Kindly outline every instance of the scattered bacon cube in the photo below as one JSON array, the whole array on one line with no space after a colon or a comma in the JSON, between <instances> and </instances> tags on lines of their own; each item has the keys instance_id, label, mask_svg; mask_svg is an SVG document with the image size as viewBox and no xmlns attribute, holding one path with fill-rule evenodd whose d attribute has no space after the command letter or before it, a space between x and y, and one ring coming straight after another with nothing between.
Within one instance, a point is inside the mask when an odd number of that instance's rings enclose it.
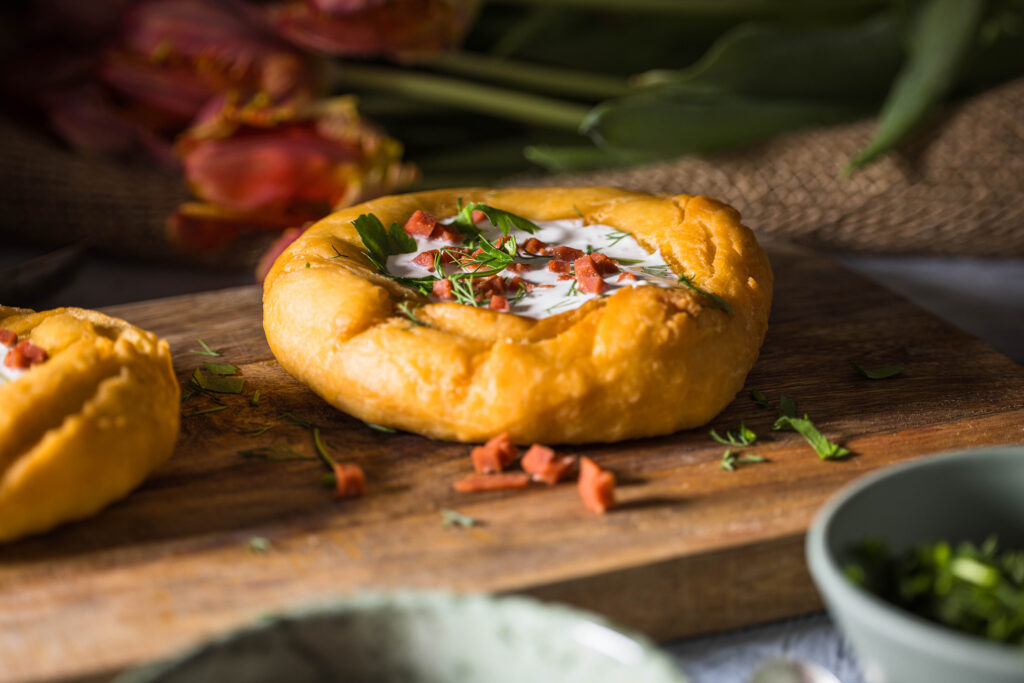
<instances>
[{"instance_id":1,"label":"scattered bacon cube","mask_svg":"<svg viewBox=\"0 0 1024 683\"><path fill-rule=\"evenodd\" d=\"M529 476L524 472L507 472L494 474L471 474L453 483L453 487L460 492L465 493L524 488L529 484Z\"/></svg>"},{"instance_id":2,"label":"scattered bacon cube","mask_svg":"<svg viewBox=\"0 0 1024 683\"><path fill-rule=\"evenodd\" d=\"M571 266L568 262L552 260L547 263L547 270L560 274L569 274L571 270Z\"/></svg>"},{"instance_id":3,"label":"scattered bacon cube","mask_svg":"<svg viewBox=\"0 0 1024 683\"><path fill-rule=\"evenodd\" d=\"M549 250L551 256L560 261L575 261L585 254L584 251L563 245L559 245Z\"/></svg>"},{"instance_id":4,"label":"scattered bacon cube","mask_svg":"<svg viewBox=\"0 0 1024 683\"><path fill-rule=\"evenodd\" d=\"M636 275L631 272L622 271L617 279L617 282L630 281L637 281Z\"/></svg>"},{"instance_id":5,"label":"scattered bacon cube","mask_svg":"<svg viewBox=\"0 0 1024 683\"><path fill-rule=\"evenodd\" d=\"M486 216L484 212L480 210L473 210L471 214L471 218L474 223L479 223L486 219Z\"/></svg>"},{"instance_id":6,"label":"scattered bacon cube","mask_svg":"<svg viewBox=\"0 0 1024 683\"><path fill-rule=\"evenodd\" d=\"M537 285L522 279L517 276L507 279L506 286L507 291L517 292L521 289L525 289L528 292L532 291ZM550 288L552 285L545 285ZM546 286L544 285L538 285L540 286Z\"/></svg>"},{"instance_id":7,"label":"scattered bacon cube","mask_svg":"<svg viewBox=\"0 0 1024 683\"><path fill-rule=\"evenodd\" d=\"M486 444L473 448L471 456L476 473L485 473L500 472L513 463L518 455L518 449L512 442L506 431L490 439Z\"/></svg>"},{"instance_id":8,"label":"scattered bacon cube","mask_svg":"<svg viewBox=\"0 0 1024 683\"><path fill-rule=\"evenodd\" d=\"M35 365L43 362L48 359L46 351L35 345L30 340L23 340L18 343L9 351L4 360L4 365L11 369L20 370L27 369Z\"/></svg>"},{"instance_id":9,"label":"scattered bacon cube","mask_svg":"<svg viewBox=\"0 0 1024 683\"><path fill-rule=\"evenodd\" d=\"M522 468L536 481L540 481L550 485L556 484L568 474L574 463L574 458L570 456L556 456L555 451L550 448L540 444L533 444L526 452L521 461Z\"/></svg>"},{"instance_id":10,"label":"scattered bacon cube","mask_svg":"<svg viewBox=\"0 0 1024 683\"><path fill-rule=\"evenodd\" d=\"M342 498L357 497L365 495L366 489L366 484L365 475L363 471L358 465L342 463L334 463L333 468L336 482L334 494L334 498Z\"/></svg>"},{"instance_id":11,"label":"scattered bacon cube","mask_svg":"<svg viewBox=\"0 0 1024 683\"><path fill-rule=\"evenodd\" d=\"M439 250L428 250L422 252L412 259L412 262L431 271L434 271L434 263L435 257Z\"/></svg>"},{"instance_id":12,"label":"scattered bacon cube","mask_svg":"<svg viewBox=\"0 0 1024 683\"><path fill-rule=\"evenodd\" d=\"M435 280L432 286L432 292L435 297L444 300L454 300L455 297L452 291L452 284L450 280L446 279Z\"/></svg>"},{"instance_id":13,"label":"scattered bacon cube","mask_svg":"<svg viewBox=\"0 0 1024 683\"><path fill-rule=\"evenodd\" d=\"M464 241L464 235L460 232L452 225L438 223L430 234L431 239L448 241L454 243Z\"/></svg>"},{"instance_id":14,"label":"scattered bacon cube","mask_svg":"<svg viewBox=\"0 0 1024 683\"><path fill-rule=\"evenodd\" d=\"M502 295L495 295L491 297L489 305L491 309L503 312L509 311L509 303L506 297Z\"/></svg>"},{"instance_id":15,"label":"scattered bacon cube","mask_svg":"<svg viewBox=\"0 0 1024 683\"><path fill-rule=\"evenodd\" d=\"M17 334L11 330L5 329L0 329L0 344L10 348L14 346L17 342Z\"/></svg>"},{"instance_id":16,"label":"scattered bacon cube","mask_svg":"<svg viewBox=\"0 0 1024 683\"><path fill-rule=\"evenodd\" d=\"M512 263L506 266L506 270L512 273L521 273L525 271L533 270L533 266L529 264L516 262L518 263Z\"/></svg>"},{"instance_id":17,"label":"scattered bacon cube","mask_svg":"<svg viewBox=\"0 0 1024 683\"><path fill-rule=\"evenodd\" d=\"M600 294L606 289L606 284L601 275L596 268L592 255L583 255L575 260L573 265L576 279L579 284L579 290L585 293Z\"/></svg>"},{"instance_id":18,"label":"scattered bacon cube","mask_svg":"<svg viewBox=\"0 0 1024 683\"><path fill-rule=\"evenodd\" d=\"M603 469L589 458L583 456L580 460L580 473L578 481L578 489L580 497L587 509L596 514L603 514L609 509L615 506L614 488L615 484L615 477L613 473Z\"/></svg>"},{"instance_id":19,"label":"scattered bacon cube","mask_svg":"<svg viewBox=\"0 0 1024 683\"><path fill-rule=\"evenodd\" d=\"M438 223L438 218L427 213L421 210L417 209L407 221L404 226L404 231L410 235L417 235L427 237L431 237Z\"/></svg>"},{"instance_id":20,"label":"scattered bacon cube","mask_svg":"<svg viewBox=\"0 0 1024 683\"><path fill-rule=\"evenodd\" d=\"M591 256L597 270L602 275L609 275L619 272L618 263L615 259L611 258L604 254L600 253L592 253Z\"/></svg>"},{"instance_id":21,"label":"scattered bacon cube","mask_svg":"<svg viewBox=\"0 0 1024 683\"><path fill-rule=\"evenodd\" d=\"M548 253L547 249L549 245L546 243L536 238L530 237L523 246L522 249L528 253L536 255L544 255Z\"/></svg>"}]
</instances>

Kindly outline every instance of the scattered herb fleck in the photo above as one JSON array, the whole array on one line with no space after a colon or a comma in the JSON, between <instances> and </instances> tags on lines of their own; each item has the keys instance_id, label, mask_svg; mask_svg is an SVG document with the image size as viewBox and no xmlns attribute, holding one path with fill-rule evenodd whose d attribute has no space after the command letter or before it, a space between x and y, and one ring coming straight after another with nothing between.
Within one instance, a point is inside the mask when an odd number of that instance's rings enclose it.
<instances>
[{"instance_id":1,"label":"scattered herb fleck","mask_svg":"<svg viewBox=\"0 0 1024 683\"><path fill-rule=\"evenodd\" d=\"M335 462L328 452L326 447L322 441L319 427L314 426L312 429L314 445L318 454L330 471L333 470L335 466Z\"/></svg>"},{"instance_id":2,"label":"scattered herb fleck","mask_svg":"<svg viewBox=\"0 0 1024 683\"><path fill-rule=\"evenodd\" d=\"M202 368L214 375L223 376L230 376L238 373L239 369L238 367L232 364L222 363L214 363L203 361L202 364Z\"/></svg>"},{"instance_id":3,"label":"scattered herb fleck","mask_svg":"<svg viewBox=\"0 0 1024 683\"><path fill-rule=\"evenodd\" d=\"M212 413L218 412L226 409L230 406L224 405L220 405L212 407L198 410L192 412L185 415L185 417L190 417Z\"/></svg>"},{"instance_id":4,"label":"scattered herb fleck","mask_svg":"<svg viewBox=\"0 0 1024 683\"><path fill-rule=\"evenodd\" d=\"M199 368L196 368L192 376L191 381L199 388L206 392L211 392L231 394L241 394L244 387L245 380L243 377L231 376L222 376L214 375L210 376L203 374Z\"/></svg>"},{"instance_id":5,"label":"scattered herb fleck","mask_svg":"<svg viewBox=\"0 0 1024 683\"><path fill-rule=\"evenodd\" d=\"M750 392L751 399L757 407L763 410L767 409L768 410L773 409L774 407L760 390L755 389Z\"/></svg>"},{"instance_id":6,"label":"scattered herb fleck","mask_svg":"<svg viewBox=\"0 0 1024 683\"><path fill-rule=\"evenodd\" d=\"M305 268L307 268L307 269L311 267L309 262L306 262L305 264Z\"/></svg>"},{"instance_id":7,"label":"scattered herb fleck","mask_svg":"<svg viewBox=\"0 0 1024 683\"><path fill-rule=\"evenodd\" d=\"M372 423L364 422L365 425L370 428L381 432L388 433L397 433L399 430L389 427Z\"/></svg>"},{"instance_id":8,"label":"scattered herb fleck","mask_svg":"<svg viewBox=\"0 0 1024 683\"><path fill-rule=\"evenodd\" d=\"M271 547L271 542L267 538L259 536L254 536L249 539L248 544L249 549L253 552L262 554L268 552Z\"/></svg>"},{"instance_id":9,"label":"scattered herb fleck","mask_svg":"<svg viewBox=\"0 0 1024 683\"><path fill-rule=\"evenodd\" d=\"M239 430L239 433L245 435L251 435L258 436L276 428L278 425L273 424L262 427L244 430Z\"/></svg>"},{"instance_id":10,"label":"scattered herb fleck","mask_svg":"<svg viewBox=\"0 0 1024 683\"><path fill-rule=\"evenodd\" d=\"M624 239L632 236L631 233L617 230L613 230L606 233L606 237L609 243L609 246L615 246Z\"/></svg>"},{"instance_id":11,"label":"scattered herb fleck","mask_svg":"<svg viewBox=\"0 0 1024 683\"><path fill-rule=\"evenodd\" d=\"M759 456L734 453L732 449L727 449L723 455L720 464L720 469L728 471L734 471L740 466L746 464L755 464L767 462L766 458Z\"/></svg>"},{"instance_id":12,"label":"scattered herb fleck","mask_svg":"<svg viewBox=\"0 0 1024 683\"><path fill-rule=\"evenodd\" d=\"M891 378L902 373L906 369L902 364L896 364L870 369L863 368L857 363L852 358L849 362L852 368L858 373L867 379L876 380Z\"/></svg>"},{"instance_id":13,"label":"scattered herb fleck","mask_svg":"<svg viewBox=\"0 0 1024 683\"><path fill-rule=\"evenodd\" d=\"M447 508L441 508L440 512L443 518L443 526L446 528L455 526L468 528L479 524L477 519Z\"/></svg>"},{"instance_id":14,"label":"scattered herb fleck","mask_svg":"<svg viewBox=\"0 0 1024 683\"><path fill-rule=\"evenodd\" d=\"M315 426L311 421L292 412L284 412L279 414L279 418L288 424L305 428L311 429Z\"/></svg>"},{"instance_id":15,"label":"scattered herb fleck","mask_svg":"<svg viewBox=\"0 0 1024 683\"><path fill-rule=\"evenodd\" d=\"M710 429L710 436L716 441L724 445L741 446L748 446L754 444L757 439L756 433L746 427L743 421L741 420L739 428L735 433L731 430L726 432L724 437L718 434L715 429Z\"/></svg>"},{"instance_id":16,"label":"scattered herb fleck","mask_svg":"<svg viewBox=\"0 0 1024 683\"><path fill-rule=\"evenodd\" d=\"M839 459L851 454L850 450L828 440L805 414L803 418L792 417L785 415L780 415L773 427L774 430L789 430L796 431L808 441L822 459Z\"/></svg>"},{"instance_id":17,"label":"scattered herb fleck","mask_svg":"<svg viewBox=\"0 0 1024 683\"><path fill-rule=\"evenodd\" d=\"M220 357L221 354L208 346L202 339L197 339L197 341L202 348L200 349L191 349L189 352L193 354L207 356Z\"/></svg>"},{"instance_id":18,"label":"scattered herb fleck","mask_svg":"<svg viewBox=\"0 0 1024 683\"><path fill-rule=\"evenodd\" d=\"M266 446L249 449L238 450L238 456L245 458L275 461L315 460L316 457L302 454L286 446L275 446Z\"/></svg>"},{"instance_id":19,"label":"scattered herb fleck","mask_svg":"<svg viewBox=\"0 0 1024 683\"><path fill-rule=\"evenodd\" d=\"M251 406L255 407L259 405L260 400L261 396L261 390L257 388L252 395L249 402Z\"/></svg>"}]
</instances>

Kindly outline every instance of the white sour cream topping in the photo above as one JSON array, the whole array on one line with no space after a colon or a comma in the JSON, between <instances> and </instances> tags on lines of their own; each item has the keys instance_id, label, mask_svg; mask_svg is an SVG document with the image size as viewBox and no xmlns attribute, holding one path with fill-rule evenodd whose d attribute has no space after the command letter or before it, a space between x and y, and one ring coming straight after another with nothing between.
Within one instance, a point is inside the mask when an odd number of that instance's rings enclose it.
<instances>
[{"instance_id":1,"label":"white sour cream topping","mask_svg":"<svg viewBox=\"0 0 1024 683\"><path fill-rule=\"evenodd\" d=\"M567 246L586 252L599 252L619 261L620 271L634 273L638 280L617 281L621 273L614 273L603 277L606 287L601 295L581 292L573 279L559 280L559 274L547 269L548 257L532 258L517 257L516 262L531 265L531 269L516 273L504 270L498 275L509 279L517 275L523 280L538 286L517 300L512 291L507 295L512 313L538 319L562 313L577 308L592 298L609 295L624 287L646 285L666 286L675 283L676 278L658 251L649 254L630 234L605 225L584 225L583 219L567 219L536 223L541 229L532 234L519 230L512 231L520 250L532 236L552 247ZM461 246L447 241L415 236L418 247L417 252L389 256L386 266L390 275L401 277L423 277L435 274L412 261L422 251ZM492 243L501 236L501 232L485 220L476 225ZM460 271L455 264L444 267L446 275ZM455 218L448 218L440 222L451 223ZM488 303L486 299L479 305L486 307ZM434 296L431 301L442 301Z\"/></svg>"},{"instance_id":2,"label":"white sour cream topping","mask_svg":"<svg viewBox=\"0 0 1024 683\"><path fill-rule=\"evenodd\" d=\"M11 349L0 343L0 385L13 381L25 374L26 370L9 368L4 363Z\"/></svg>"}]
</instances>

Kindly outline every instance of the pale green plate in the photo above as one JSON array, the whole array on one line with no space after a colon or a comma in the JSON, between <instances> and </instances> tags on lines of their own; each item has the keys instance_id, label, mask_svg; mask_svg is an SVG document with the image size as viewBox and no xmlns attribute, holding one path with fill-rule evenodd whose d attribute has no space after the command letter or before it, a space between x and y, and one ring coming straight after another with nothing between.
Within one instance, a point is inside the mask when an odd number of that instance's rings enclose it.
<instances>
[{"instance_id":1,"label":"pale green plate","mask_svg":"<svg viewBox=\"0 0 1024 683\"><path fill-rule=\"evenodd\" d=\"M217 639L179 657L122 675L116 683L180 683L287 682L462 683L476 682L499 683L688 683L675 663L644 637L619 629L598 616L567 607L516 597L461 596L433 593L398 593L361 596L326 606L269 619Z\"/></svg>"}]
</instances>

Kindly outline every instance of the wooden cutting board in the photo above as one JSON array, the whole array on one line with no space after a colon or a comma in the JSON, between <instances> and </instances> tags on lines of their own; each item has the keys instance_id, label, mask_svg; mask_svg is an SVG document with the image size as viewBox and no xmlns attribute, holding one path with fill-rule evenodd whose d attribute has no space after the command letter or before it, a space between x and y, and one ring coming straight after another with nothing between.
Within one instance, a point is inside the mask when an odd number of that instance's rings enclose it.
<instances>
[{"instance_id":1,"label":"wooden cutting board","mask_svg":"<svg viewBox=\"0 0 1024 683\"><path fill-rule=\"evenodd\" d=\"M711 440L706 427L662 438L566 450L590 455L619 476L621 508L601 518L585 512L572 484L513 492L457 494L450 483L471 470L467 447L404 434L384 434L332 409L277 367L262 336L259 289L251 287L114 307L109 311L169 338L183 384L203 358L189 353L200 337L243 370L246 395L226 397L228 410L185 418L177 454L137 492L90 520L0 548L0 681L100 678L133 664L161 657L225 629L285 607L327 601L354 591L403 587L516 592L578 604L664 639L767 621L820 608L803 559L803 537L816 509L843 484L884 465L948 449L1024 441L1024 369L994 350L882 288L820 257L788 248L772 248L777 290L768 338L745 389L712 424L721 433L743 420L761 436L752 452L771 461L730 472L719 469L724 448ZM311 456L311 434L300 427L280 426L257 436L240 431L279 423L278 415L288 410L318 423L339 460L358 462L366 471L370 490L364 499L335 502L321 482L324 471L316 460L275 462L240 458L239 450L281 444ZM753 388L794 398L827 435L857 453L843 462L822 461L797 434L769 431L775 413L758 410L747 394ZM898 378L870 382L851 371L848 358L868 367L900 362L908 369ZM443 527L442 508L457 510L481 521L473 528ZM193 397L182 407L186 414L213 404ZM264 553L251 548L254 537L269 539ZM256 408L247 402L256 388L263 397Z\"/></svg>"}]
</instances>

